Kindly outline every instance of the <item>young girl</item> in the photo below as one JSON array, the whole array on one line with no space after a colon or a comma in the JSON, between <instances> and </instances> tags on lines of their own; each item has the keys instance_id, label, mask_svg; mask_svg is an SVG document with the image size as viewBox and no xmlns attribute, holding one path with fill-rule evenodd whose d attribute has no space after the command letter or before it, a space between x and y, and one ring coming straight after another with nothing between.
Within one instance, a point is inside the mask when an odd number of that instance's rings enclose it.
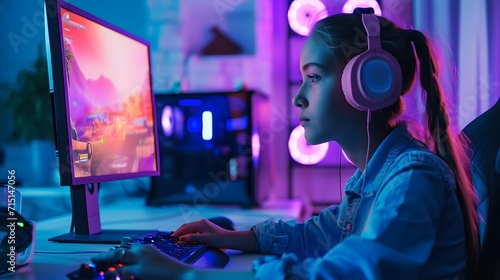
<instances>
[{"instance_id":1,"label":"young girl","mask_svg":"<svg viewBox=\"0 0 500 280\"><path fill-rule=\"evenodd\" d=\"M303 47L300 58L300 69L304 80L292 103L300 109L300 118L308 143L317 144L333 140L338 142L349 158L358 168L345 187L345 195L340 205L326 208L318 215L300 224L293 225L283 222L263 222L246 231L227 231L205 220L185 224L172 234L187 242L201 242L216 247L277 255L255 260L253 272L232 272L221 270L199 270L173 260L148 246L135 247L129 250L113 250L97 256L92 260L120 262L124 264L122 273L126 276L133 275L142 279L225 279L229 277L269 279L462 279L475 274L478 240L474 190L466 167L469 163L460 144L451 130L444 96L438 80L438 67L426 37L419 30L402 30L386 19L359 10L354 14L339 14L328 17L318 22ZM410 91L416 79L418 73L420 78L420 83L426 94L427 133L426 145L412 136L407 124L398 120L404 109L401 96ZM374 58L361 72L360 77L345 76L352 66L348 64L354 57L370 48L376 50L378 37L381 42L381 47L395 58L393 65ZM391 89L396 90L395 99L388 102L360 104L352 86L359 77L363 86L370 88L373 99ZM367 32L371 35L367 46ZM379 69L370 74L370 68Z\"/></svg>"}]
</instances>

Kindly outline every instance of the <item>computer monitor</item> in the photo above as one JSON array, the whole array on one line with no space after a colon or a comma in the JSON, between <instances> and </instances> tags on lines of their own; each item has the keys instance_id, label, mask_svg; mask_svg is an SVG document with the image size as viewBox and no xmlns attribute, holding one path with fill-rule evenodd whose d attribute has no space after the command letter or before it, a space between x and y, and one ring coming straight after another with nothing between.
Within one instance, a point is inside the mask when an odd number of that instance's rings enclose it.
<instances>
[{"instance_id":1,"label":"computer monitor","mask_svg":"<svg viewBox=\"0 0 500 280\"><path fill-rule=\"evenodd\" d=\"M156 176L160 174L158 146L156 134L154 96L152 90L150 64L150 50L148 42L137 37L63 1L57 0L45 0L46 44L56 138L56 150L58 154L61 185L71 187L72 216L74 231L48 240L60 242L83 243L119 243L122 236L134 236L149 232L149 230L136 231L128 230L102 230L101 226L98 201L99 183L109 181L148 176Z\"/></svg>"}]
</instances>

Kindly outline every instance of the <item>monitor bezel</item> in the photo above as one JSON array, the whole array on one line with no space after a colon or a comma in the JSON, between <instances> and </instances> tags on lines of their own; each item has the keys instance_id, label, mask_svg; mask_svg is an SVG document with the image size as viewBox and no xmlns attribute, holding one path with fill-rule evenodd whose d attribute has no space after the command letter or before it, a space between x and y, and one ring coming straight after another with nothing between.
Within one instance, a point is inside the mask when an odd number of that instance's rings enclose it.
<instances>
[{"instance_id":1,"label":"monitor bezel","mask_svg":"<svg viewBox=\"0 0 500 280\"><path fill-rule=\"evenodd\" d=\"M159 147L158 143L155 94L153 89L151 68L151 50L149 42L131 33L62 0L46 0L46 6L47 34L46 38L47 42L47 54L48 64L50 68L49 75L51 88L50 89L53 100L53 113L55 121L54 127L56 135L56 150L59 160L59 167L61 186L98 183L119 180L160 175ZM144 45L148 49L149 79L151 106L151 110L153 121L152 133L154 137L156 170L139 172L89 176L83 177L74 177L73 153L71 151L71 124L69 120L69 112L67 78L64 70L66 66L64 48L64 40L62 30L62 17L61 8L77 14L104 27L116 32ZM64 119L59 117L64 115Z\"/></svg>"}]
</instances>

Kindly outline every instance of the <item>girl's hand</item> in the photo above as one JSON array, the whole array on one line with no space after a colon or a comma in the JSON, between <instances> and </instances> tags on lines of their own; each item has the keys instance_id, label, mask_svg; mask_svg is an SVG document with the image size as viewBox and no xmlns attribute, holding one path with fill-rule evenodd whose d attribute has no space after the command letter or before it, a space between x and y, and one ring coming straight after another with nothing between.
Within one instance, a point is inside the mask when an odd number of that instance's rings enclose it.
<instances>
[{"instance_id":1,"label":"girl's hand","mask_svg":"<svg viewBox=\"0 0 500 280\"><path fill-rule=\"evenodd\" d=\"M172 235L174 237L178 237L180 241L188 243L203 243L208 244L214 247L221 248L227 248L232 246L227 242L228 238L233 231L227 230L222 228L218 226L206 219L203 219L198 221L187 223L178 228Z\"/></svg>"},{"instance_id":2,"label":"girl's hand","mask_svg":"<svg viewBox=\"0 0 500 280\"><path fill-rule=\"evenodd\" d=\"M149 280L160 279L185 279L189 274L194 272L195 268L191 267L164 254L154 247L150 245L138 245L128 249L122 248L108 251L100 254L91 259L98 266L116 266L116 272L120 277L120 279L132 279L137 278Z\"/></svg>"}]
</instances>

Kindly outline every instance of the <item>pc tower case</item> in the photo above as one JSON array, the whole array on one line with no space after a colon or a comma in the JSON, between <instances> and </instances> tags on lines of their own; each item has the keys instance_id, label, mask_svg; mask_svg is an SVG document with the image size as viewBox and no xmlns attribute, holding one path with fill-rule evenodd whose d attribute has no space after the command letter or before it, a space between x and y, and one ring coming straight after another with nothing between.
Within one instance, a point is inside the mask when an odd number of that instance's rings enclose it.
<instances>
[{"instance_id":1,"label":"pc tower case","mask_svg":"<svg viewBox=\"0 0 500 280\"><path fill-rule=\"evenodd\" d=\"M268 197L270 182L270 149L269 108L267 96L255 91L240 91L236 92L182 93L178 94L156 94L156 112L159 143L161 175L152 178L147 204L153 206L168 204L183 204L195 206L213 204L236 205L246 208L257 206Z\"/></svg>"}]
</instances>

